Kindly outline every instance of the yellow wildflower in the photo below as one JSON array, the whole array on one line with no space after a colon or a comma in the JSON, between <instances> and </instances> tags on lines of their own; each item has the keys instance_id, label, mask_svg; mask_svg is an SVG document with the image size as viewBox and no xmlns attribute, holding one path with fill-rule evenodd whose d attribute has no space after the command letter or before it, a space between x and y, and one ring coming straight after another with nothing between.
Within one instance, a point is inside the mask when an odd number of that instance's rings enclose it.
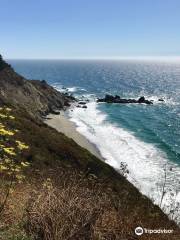
<instances>
[{"instance_id":1,"label":"yellow wildflower","mask_svg":"<svg viewBox=\"0 0 180 240\"><path fill-rule=\"evenodd\" d=\"M10 147L9 148L5 148L3 149L7 154L12 155L16 155L15 151L14 153L14 148Z\"/></svg>"},{"instance_id":2,"label":"yellow wildflower","mask_svg":"<svg viewBox=\"0 0 180 240\"><path fill-rule=\"evenodd\" d=\"M24 179L26 177L22 175L16 175L16 178L19 180Z\"/></svg>"},{"instance_id":3,"label":"yellow wildflower","mask_svg":"<svg viewBox=\"0 0 180 240\"><path fill-rule=\"evenodd\" d=\"M13 109L7 107L7 108L4 109L9 112Z\"/></svg>"},{"instance_id":4,"label":"yellow wildflower","mask_svg":"<svg viewBox=\"0 0 180 240\"><path fill-rule=\"evenodd\" d=\"M11 160L7 158L3 161L8 164L11 163Z\"/></svg>"},{"instance_id":5,"label":"yellow wildflower","mask_svg":"<svg viewBox=\"0 0 180 240\"><path fill-rule=\"evenodd\" d=\"M15 117L11 115L10 114L9 119L14 120L15 118Z\"/></svg>"},{"instance_id":6,"label":"yellow wildflower","mask_svg":"<svg viewBox=\"0 0 180 240\"><path fill-rule=\"evenodd\" d=\"M29 163L27 162L21 162L21 165L24 167L28 167L29 165Z\"/></svg>"},{"instance_id":7,"label":"yellow wildflower","mask_svg":"<svg viewBox=\"0 0 180 240\"><path fill-rule=\"evenodd\" d=\"M0 170L8 170L8 167L4 166L5 165L0 165Z\"/></svg>"},{"instance_id":8,"label":"yellow wildflower","mask_svg":"<svg viewBox=\"0 0 180 240\"><path fill-rule=\"evenodd\" d=\"M6 118L8 117L4 114L0 113L0 118Z\"/></svg>"},{"instance_id":9,"label":"yellow wildflower","mask_svg":"<svg viewBox=\"0 0 180 240\"><path fill-rule=\"evenodd\" d=\"M30 147L26 145L20 141L16 140L16 142L18 145L18 147L20 150L27 149Z\"/></svg>"},{"instance_id":10,"label":"yellow wildflower","mask_svg":"<svg viewBox=\"0 0 180 240\"><path fill-rule=\"evenodd\" d=\"M21 169L18 167L17 167L13 170L16 172L20 172Z\"/></svg>"},{"instance_id":11,"label":"yellow wildflower","mask_svg":"<svg viewBox=\"0 0 180 240\"><path fill-rule=\"evenodd\" d=\"M14 132L3 129L5 128L0 128L0 135L7 136L5 135L12 136L14 135Z\"/></svg>"}]
</instances>

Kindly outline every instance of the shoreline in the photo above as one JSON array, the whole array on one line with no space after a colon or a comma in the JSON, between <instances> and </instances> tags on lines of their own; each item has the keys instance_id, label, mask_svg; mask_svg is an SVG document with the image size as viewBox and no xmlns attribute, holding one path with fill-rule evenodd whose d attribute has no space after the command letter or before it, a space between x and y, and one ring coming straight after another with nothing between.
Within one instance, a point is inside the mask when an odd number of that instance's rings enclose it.
<instances>
[{"instance_id":1,"label":"shoreline","mask_svg":"<svg viewBox=\"0 0 180 240\"><path fill-rule=\"evenodd\" d=\"M66 112L61 110L59 115L54 114L50 114L46 116L47 118L44 122L49 126L64 134L68 137L72 139L80 146L86 149L95 156L99 159L111 166L119 173L113 164L102 156L99 150L96 146L96 145L92 143L83 135L79 132L77 130L77 124L70 120L70 119L66 113ZM156 178L156 174L154 175L155 177L154 181L153 179L152 181L152 176L149 177L149 171L147 172L146 166L152 166L152 163L151 165L145 163L145 165L142 164L142 166L145 166L144 171L148 174L141 176L141 173L139 177L139 174L137 170L133 171L135 167L130 168L130 172L129 170L129 166L133 166L133 164L132 164L128 166L128 170L130 173L128 173L127 180L129 182L138 189L139 192L147 197L147 198L152 200L154 204L158 205L161 209L167 215L169 214L168 207L168 200L165 200L162 208L159 204L159 193L156 188L155 189L153 184L154 184ZM163 180L163 178L157 178L157 182L160 184ZM174 170L174 177L178 176ZM176 185L172 185L175 190ZM151 188L153 190L149 191L149 190L151 186ZM167 208L163 210L163 207L167 207ZM160 165L154 165L158 167ZM151 168L155 170L157 169L155 168ZM169 177L173 177L170 174ZM153 195L151 195L151 192L152 191ZM87 107L91 109L89 106ZM141 161L139 164L141 165ZM153 149L150 150L153 151ZM178 204L178 199L177 202Z\"/></svg>"},{"instance_id":2,"label":"shoreline","mask_svg":"<svg viewBox=\"0 0 180 240\"><path fill-rule=\"evenodd\" d=\"M60 113L59 115L53 114L49 114L47 115L45 120L44 121L47 125L66 135L68 137L72 139L79 145L87 150L98 158L104 161L104 159L100 153L100 152L96 146L92 143L84 136L76 130L76 124L69 120L68 116L66 115L64 111L60 111Z\"/></svg>"}]
</instances>

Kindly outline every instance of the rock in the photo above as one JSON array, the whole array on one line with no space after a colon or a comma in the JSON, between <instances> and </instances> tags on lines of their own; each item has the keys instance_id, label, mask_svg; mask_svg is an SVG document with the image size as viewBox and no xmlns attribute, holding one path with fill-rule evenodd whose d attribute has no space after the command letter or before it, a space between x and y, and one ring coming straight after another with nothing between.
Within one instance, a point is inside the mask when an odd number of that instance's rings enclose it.
<instances>
[{"instance_id":1,"label":"rock","mask_svg":"<svg viewBox=\"0 0 180 240\"><path fill-rule=\"evenodd\" d=\"M81 101L79 102L78 103L78 104L83 105L87 104L85 103L87 102Z\"/></svg>"},{"instance_id":2,"label":"rock","mask_svg":"<svg viewBox=\"0 0 180 240\"><path fill-rule=\"evenodd\" d=\"M48 83L44 80L41 80L42 85L43 84L47 84Z\"/></svg>"},{"instance_id":3,"label":"rock","mask_svg":"<svg viewBox=\"0 0 180 240\"><path fill-rule=\"evenodd\" d=\"M145 99L144 95L142 98L141 96L138 100L138 103L153 104L153 102Z\"/></svg>"},{"instance_id":4,"label":"rock","mask_svg":"<svg viewBox=\"0 0 180 240\"><path fill-rule=\"evenodd\" d=\"M139 98L138 100L134 99L124 99L117 95L115 96L109 95L105 95L105 98L99 99L97 99L97 102L115 103L142 103L149 104L153 104L153 102L148 100L146 100L144 96Z\"/></svg>"},{"instance_id":5,"label":"rock","mask_svg":"<svg viewBox=\"0 0 180 240\"><path fill-rule=\"evenodd\" d=\"M108 102L113 102L115 98L113 97L115 96L109 95L105 95L105 101Z\"/></svg>"},{"instance_id":6,"label":"rock","mask_svg":"<svg viewBox=\"0 0 180 240\"><path fill-rule=\"evenodd\" d=\"M162 98L158 99L158 101L164 102L164 100L165 99Z\"/></svg>"},{"instance_id":7,"label":"rock","mask_svg":"<svg viewBox=\"0 0 180 240\"><path fill-rule=\"evenodd\" d=\"M115 95L115 99L120 99L120 96L119 95Z\"/></svg>"},{"instance_id":8,"label":"rock","mask_svg":"<svg viewBox=\"0 0 180 240\"><path fill-rule=\"evenodd\" d=\"M49 112L56 115L60 115L60 111L56 110L52 110Z\"/></svg>"},{"instance_id":9,"label":"rock","mask_svg":"<svg viewBox=\"0 0 180 240\"><path fill-rule=\"evenodd\" d=\"M69 102L67 101L65 101L64 104L65 107L70 107L71 106Z\"/></svg>"},{"instance_id":10,"label":"rock","mask_svg":"<svg viewBox=\"0 0 180 240\"><path fill-rule=\"evenodd\" d=\"M138 100L139 103L143 103L145 101L145 97L143 96L144 97L140 97Z\"/></svg>"},{"instance_id":11,"label":"rock","mask_svg":"<svg viewBox=\"0 0 180 240\"><path fill-rule=\"evenodd\" d=\"M87 108L87 106L85 105L83 106L81 107L83 108Z\"/></svg>"},{"instance_id":12,"label":"rock","mask_svg":"<svg viewBox=\"0 0 180 240\"><path fill-rule=\"evenodd\" d=\"M68 98L72 100L73 101L77 101L77 99L72 95L74 94L70 94L69 96L68 94Z\"/></svg>"}]
</instances>

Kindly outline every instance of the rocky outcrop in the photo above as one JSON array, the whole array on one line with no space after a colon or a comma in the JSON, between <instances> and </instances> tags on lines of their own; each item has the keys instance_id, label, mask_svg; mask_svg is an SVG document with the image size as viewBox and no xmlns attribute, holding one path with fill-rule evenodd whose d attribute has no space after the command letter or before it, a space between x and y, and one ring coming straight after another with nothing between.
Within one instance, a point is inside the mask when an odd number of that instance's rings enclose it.
<instances>
[{"instance_id":1,"label":"rocky outcrop","mask_svg":"<svg viewBox=\"0 0 180 240\"><path fill-rule=\"evenodd\" d=\"M0 71L4 69L5 68L10 67L10 65L4 61L1 55L0 56Z\"/></svg>"},{"instance_id":2,"label":"rocky outcrop","mask_svg":"<svg viewBox=\"0 0 180 240\"><path fill-rule=\"evenodd\" d=\"M78 104L82 105L86 105L86 102L84 101L79 101Z\"/></svg>"},{"instance_id":3,"label":"rocky outcrop","mask_svg":"<svg viewBox=\"0 0 180 240\"><path fill-rule=\"evenodd\" d=\"M1 66L0 71L0 102L6 103L10 104L15 107L19 106L22 107L33 116L40 118L48 113L55 112L60 109L65 108L70 105L70 102L74 100L74 98L59 92L52 87L47 84L46 81L32 80L28 80L23 77L15 72L11 66L1 59L0 62Z\"/></svg>"},{"instance_id":4,"label":"rocky outcrop","mask_svg":"<svg viewBox=\"0 0 180 240\"><path fill-rule=\"evenodd\" d=\"M149 104L153 104L153 102L146 99L144 98L146 97L140 97L138 100L134 99L126 99L119 97L121 96L115 95L116 96L109 95L105 95L105 98L97 99L97 102L115 103L127 104L130 103L140 103Z\"/></svg>"}]
</instances>

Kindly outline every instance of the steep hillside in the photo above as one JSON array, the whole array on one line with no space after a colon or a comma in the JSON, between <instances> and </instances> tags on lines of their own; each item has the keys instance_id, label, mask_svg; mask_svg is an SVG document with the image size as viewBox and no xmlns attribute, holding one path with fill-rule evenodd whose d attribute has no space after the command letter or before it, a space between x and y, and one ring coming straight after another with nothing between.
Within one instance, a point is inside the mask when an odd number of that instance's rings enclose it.
<instances>
[{"instance_id":1,"label":"steep hillside","mask_svg":"<svg viewBox=\"0 0 180 240\"><path fill-rule=\"evenodd\" d=\"M11 67L9 64L4 61L1 55L0 56L0 70L1 72L4 68Z\"/></svg>"},{"instance_id":2,"label":"steep hillside","mask_svg":"<svg viewBox=\"0 0 180 240\"><path fill-rule=\"evenodd\" d=\"M1 160L0 167L0 236L2 240L18 239L33 240L37 239L44 240L121 240L125 239L130 240L138 239L133 230L138 226L149 229L173 229L173 234L144 234L139 239L165 240L179 240L180 231L174 222L169 220L165 214L146 197L141 194L125 177L119 174L111 167L94 156L86 150L79 146L71 139L44 124L41 120L41 115L55 108L61 108L68 103L69 98L58 93L45 83L38 81L28 81L14 72L8 65L0 73L0 83L1 93L0 97L4 102L0 114L0 156ZM14 152L18 145L18 151ZM12 169L12 180L10 174Z\"/></svg>"},{"instance_id":3,"label":"steep hillside","mask_svg":"<svg viewBox=\"0 0 180 240\"><path fill-rule=\"evenodd\" d=\"M61 109L67 106L69 106L69 102L73 100L73 98L63 94L57 91L46 83L45 81L29 81L14 71L11 66L4 61L0 57L0 98L1 102L8 103L14 106L18 106L25 109L29 113L33 116L39 117L53 111Z\"/></svg>"}]
</instances>

